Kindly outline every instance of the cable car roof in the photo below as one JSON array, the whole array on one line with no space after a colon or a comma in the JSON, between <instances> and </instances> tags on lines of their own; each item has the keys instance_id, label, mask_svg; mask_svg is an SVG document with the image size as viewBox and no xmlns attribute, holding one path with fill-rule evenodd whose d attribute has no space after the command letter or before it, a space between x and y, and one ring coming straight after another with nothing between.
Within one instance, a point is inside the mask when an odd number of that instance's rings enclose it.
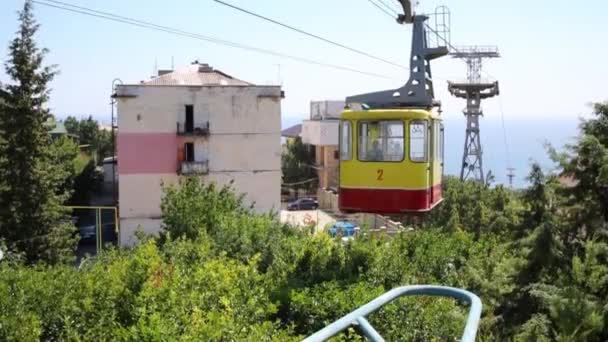
<instances>
[{"instance_id":1,"label":"cable car roof","mask_svg":"<svg viewBox=\"0 0 608 342\"><path fill-rule=\"evenodd\" d=\"M441 120L441 118L436 110L431 111L423 109L373 109L371 110L346 110L341 114L341 119L352 120L369 120L406 119L430 119Z\"/></svg>"}]
</instances>

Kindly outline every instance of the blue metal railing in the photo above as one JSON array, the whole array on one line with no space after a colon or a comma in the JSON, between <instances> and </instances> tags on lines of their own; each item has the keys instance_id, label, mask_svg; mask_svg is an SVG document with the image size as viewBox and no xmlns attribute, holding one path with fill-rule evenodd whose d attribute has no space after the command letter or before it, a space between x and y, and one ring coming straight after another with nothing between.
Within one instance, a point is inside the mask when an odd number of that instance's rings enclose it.
<instances>
[{"instance_id":1,"label":"blue metal railing","mask_svg":"<svg viewBox=\"0 0 608 342\"><path fill-rule=\"evenodd\" d=\"M324 341L332 337L354 325L357 325L365 336L372 341L385 341L382 337L364 317L378 310L385 305L403 296L422 295L445 297L450 297L467 302L470 306L469 312L461 342L472 342L475 340L482 309L482 303L478 296L468 291L451 287L427 285L414 285L412 286L405 286L396 288L387 292L368 303L303 340L303 342L311 342Z\"/></svg>"}]
</instances>

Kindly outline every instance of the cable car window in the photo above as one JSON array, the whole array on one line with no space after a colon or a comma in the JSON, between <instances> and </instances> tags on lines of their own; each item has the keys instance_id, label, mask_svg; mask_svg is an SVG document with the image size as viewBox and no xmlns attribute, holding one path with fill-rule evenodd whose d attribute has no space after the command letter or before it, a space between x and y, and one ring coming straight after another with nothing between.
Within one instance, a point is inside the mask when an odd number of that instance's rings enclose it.
<instances>
[{"instance_id":1,"label":"cable car window","mask_svg":"<svg viewBox=\"0 0 608 342\"><path fill-rule=\"evenodd\" d=\"M433 123L433 142L434 160L441 162L442 160L441 136L441 132L440 123L438 120L434 120Z\"/></svg>"},{"instance_id":2,"label":"cable car window","mask_svg":"<svg viewBox=\"0 0 608 342\"><path fill-rule=\"evenodd\" d=\"M342 121L340 128L340 160L349 160L352 158L351 137L351 123L348 121Z\"/></svg>"},{"instance_id":3,"label":"cable car window","mask_svg":"<svg viewBox=\"0 0 608 342\"><path fill-rule=\"evenodd\" d=\"M404 160L404 126L402 121L390 121L359 122L359 130L358 159L362 161L391 162L398 162Z\"/></svg>"},{"instance_id":4,"label":"cable car window","mask_svg":"<svg viewBox=\"0 0 608 342\"><path fill-rule=\"evenodd\" d=\"M412 121L410 124L410 157L411 161L416 162L427 162L427 145L428 125L427 121Z\"/></svg>"}]
</instances>

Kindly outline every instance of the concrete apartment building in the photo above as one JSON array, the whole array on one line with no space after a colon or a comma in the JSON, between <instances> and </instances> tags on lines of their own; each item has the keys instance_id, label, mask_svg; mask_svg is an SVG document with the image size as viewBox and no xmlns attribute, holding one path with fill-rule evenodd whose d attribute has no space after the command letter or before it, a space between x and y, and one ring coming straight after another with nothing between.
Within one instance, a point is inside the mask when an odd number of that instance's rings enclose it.
<instances>
[{"instance_id":1,"label":"concrete apartment building","mask_svg":"<svg viewBox=\"0 0 608 342\"><path fill-rule=\"evenodd\" d=\"M339 117L345 106L345 101L312 101L310 105L310 116L309 120L304 120L302 124L302 132L301 134L303 143L315 146L316 166L319 178L319 188L325 189L330 188L337 188L338 184L338 168L339 164L338 155L338 143Z\"/></svg>"},{"instance_id":2,"label":"concrete apartment building","mask_svg":"<svg viewBox=\"0 0 608 342\"><path fill-rule=\"evenodd\" d=\"M237 79L207 65L196 63L175 71L159 71L159 76L137 84L117 86L115 96L117 100L118 124L117 155L121 243L127 245L135 243L134 232L140 225L147 233L158 233L161 227L160 203L163 194L161 184L175 184L181 176L201 176L204 180L222 185L232 181L237 192L245 194L246 201L254 204L255 211L262 212L280 208L281 107L282 91L280 86L259 86Z\"/></svg>"}]
</instances>

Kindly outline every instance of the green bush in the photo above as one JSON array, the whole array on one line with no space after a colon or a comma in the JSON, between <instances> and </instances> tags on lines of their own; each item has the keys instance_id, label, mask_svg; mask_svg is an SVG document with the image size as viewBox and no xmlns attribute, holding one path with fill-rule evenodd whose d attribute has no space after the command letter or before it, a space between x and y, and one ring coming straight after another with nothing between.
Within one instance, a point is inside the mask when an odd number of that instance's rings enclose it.
<instances>
[{"instance_id":1,"label":"green bush","mask_svg":"<svg viewBox=\"0 0 608 342\"><path fill-rule=\"evenodd\" d=\"M241 199L228 187L221 188L189 178L179 185L167 188L163 203L165 233L158 239L147 239L132 250L111 250L95 260L86 263L78 270L68 266L47 267L0 263L0 340L166 340L183 339L206 340L298 340L372 299L392 287L416 282L439 283L467 286L465 262L469 259L481 257L484 250L467 232L444 233L437 230L403 234L395 238L359 238L346 243L323 234L313 235L279 223L275 215L256 215L242 205ZM396 339L416 339L458 337L463 325L463 312L454 301L407 299L370 316L370 320L388 337ZM360 338L354 329L340 338L349 340Z\"/></svg>"}]
</instances>

